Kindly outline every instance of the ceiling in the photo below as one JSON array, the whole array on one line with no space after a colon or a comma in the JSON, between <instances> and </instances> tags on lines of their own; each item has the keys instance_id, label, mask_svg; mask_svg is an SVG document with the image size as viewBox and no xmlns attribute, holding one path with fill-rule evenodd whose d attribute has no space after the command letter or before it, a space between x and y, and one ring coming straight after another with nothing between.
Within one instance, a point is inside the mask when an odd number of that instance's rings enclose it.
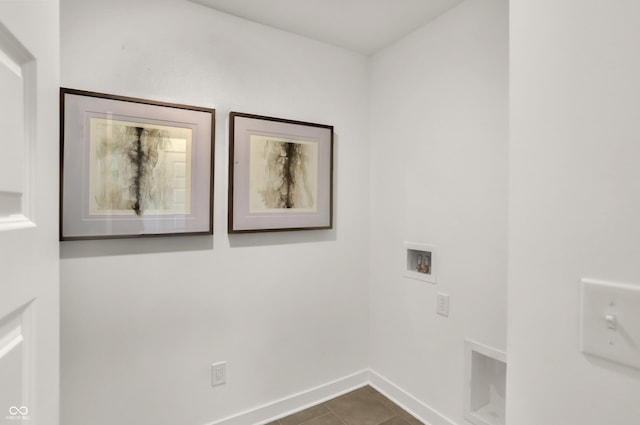
<instances>
[{"instance_id":1,"label":"ceiling","mask_svg":"<svg viewBox=\"0 0 640 425\"><path fill-rule=\"evenodd\" d=\"M459 3L463 0L189 0L232 15L348 49L349 50L369 55L391 44Z\"/></svg>"}]
</instances>

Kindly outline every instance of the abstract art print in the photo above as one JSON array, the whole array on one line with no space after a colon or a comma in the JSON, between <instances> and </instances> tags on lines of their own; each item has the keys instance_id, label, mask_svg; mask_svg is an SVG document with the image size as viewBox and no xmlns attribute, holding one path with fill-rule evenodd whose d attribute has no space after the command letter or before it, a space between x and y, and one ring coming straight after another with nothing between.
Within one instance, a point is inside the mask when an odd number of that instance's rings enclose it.
<instances>
[{"instance_id":1,"label":"abstract art print","mask_svg":"<svg viewBox=\"0 0 640 425\"><path fill-rule=\"evenodd\" d=\"M127 215L132 211L139 216L146 214L189 214L191 210L189 195L191 191L191 160L192 130L187 128L147 125L132 122L108 120L101 118L91 118L90 127L90 166L89 187L90 215L105 214Z\"/></svg>"},{"instance_id":2,"label":"abstract art print","mask_svg":"<svg viewBox=\"0 0 640 425\"><path fill-rule=\"evenodd\" d=\"M332 186L333 126L232 112L230 116L230 163L229 214L228 233L237 233L293 230L326 229L332 228Z\"/></svg>"},{"instance_id":3,"label":"abstract art print","mask_svg":"<svg viewBox=\"0 0 640 425\"><path fill-rule=\"evenodd\" d=\"M289 212L317 212L318 188L318 147L316 143L255 135L251 135L250 142L250 212L267 212L280 211Z\"/></svg>"},{"instance_id":4,"label":"abstract art print","mask_svg":"<svg viewBox=\"0 0 640 425\"><path fill-rule=\"evenodd\" d=\"M61 93L61 191L60 240L96 239L185 234L212 234L213 153L215 114L213 109L165 103L62 88Z\"/></svg>"}]
</instances>

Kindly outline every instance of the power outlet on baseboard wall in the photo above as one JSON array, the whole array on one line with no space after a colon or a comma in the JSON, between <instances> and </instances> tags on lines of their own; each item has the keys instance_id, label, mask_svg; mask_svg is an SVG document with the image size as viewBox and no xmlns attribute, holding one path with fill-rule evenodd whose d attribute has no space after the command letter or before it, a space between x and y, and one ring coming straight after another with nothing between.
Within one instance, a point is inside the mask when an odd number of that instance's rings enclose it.
<instances>
[{"instance_id":1,"label":"power outlet on baseboard wall","mask_svg":"<svg viewBox=\"0 0 640 425\"><path fill-rule=\"evenodd\" d=\"M226 361L215 363L211 365L211 379L213 387L225 384L227 380L227 376Z\"/></svg>"}]
</instances>

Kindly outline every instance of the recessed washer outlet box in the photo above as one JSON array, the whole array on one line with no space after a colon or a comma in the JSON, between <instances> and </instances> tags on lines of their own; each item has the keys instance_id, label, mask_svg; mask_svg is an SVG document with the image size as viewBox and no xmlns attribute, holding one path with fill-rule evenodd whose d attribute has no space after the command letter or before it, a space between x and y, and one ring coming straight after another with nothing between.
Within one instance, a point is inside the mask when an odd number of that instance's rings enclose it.
<instances>
[{"instance_id":1,"label":"recessed washer outlet box","mask_svg":"<svg viewBox=\"0 0 640 425\"><path fill-rule=\"evenodd\" d=\"M402 273L407 277L431 283L437 283L437 255L435 246L426 244L410 242L405 242L406 262L405 269Z\"/></svg>"}]
</instances>

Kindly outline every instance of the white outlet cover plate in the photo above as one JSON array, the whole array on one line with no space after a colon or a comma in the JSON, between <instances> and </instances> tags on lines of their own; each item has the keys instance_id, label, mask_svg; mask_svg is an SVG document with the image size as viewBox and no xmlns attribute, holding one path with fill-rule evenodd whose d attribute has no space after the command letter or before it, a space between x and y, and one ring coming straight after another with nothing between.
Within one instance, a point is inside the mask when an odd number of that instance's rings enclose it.
<instances>
[{"instance_id":1,"label":"white outlet cover plate","mask_svg":"<svg viewBox=\"0 0 640 425\"><path fill-rule=\"evenodd\" d=\"M226 383L227 376L226 365L226 361L222 362L214 363L211 366L211 374L212 386L217 386L222 385Z\"/></svg>"},{"instance_id":2,"label":"white outlet cover plate","mask_svg":"<svg viewBox=\"0 0 640 425\"><path fill-rule=\"evenodd\" d=\"M437 314L447 317L449 316L449 295L447 294L441 293L437 293L437 303L436 310Z\"/></svg>"},{"instance_id":3,"label":"white outlet cover plate","mask_svg":"<svg viewBox=\"0 0 640 425\"><path fill-rule=\"evenodd\" d=\"M633 285L608 282L590 279L581 279L581 323L580 348L582 352L628 366L640 369L640 285Z\"/></svg>"}]
</instances>

